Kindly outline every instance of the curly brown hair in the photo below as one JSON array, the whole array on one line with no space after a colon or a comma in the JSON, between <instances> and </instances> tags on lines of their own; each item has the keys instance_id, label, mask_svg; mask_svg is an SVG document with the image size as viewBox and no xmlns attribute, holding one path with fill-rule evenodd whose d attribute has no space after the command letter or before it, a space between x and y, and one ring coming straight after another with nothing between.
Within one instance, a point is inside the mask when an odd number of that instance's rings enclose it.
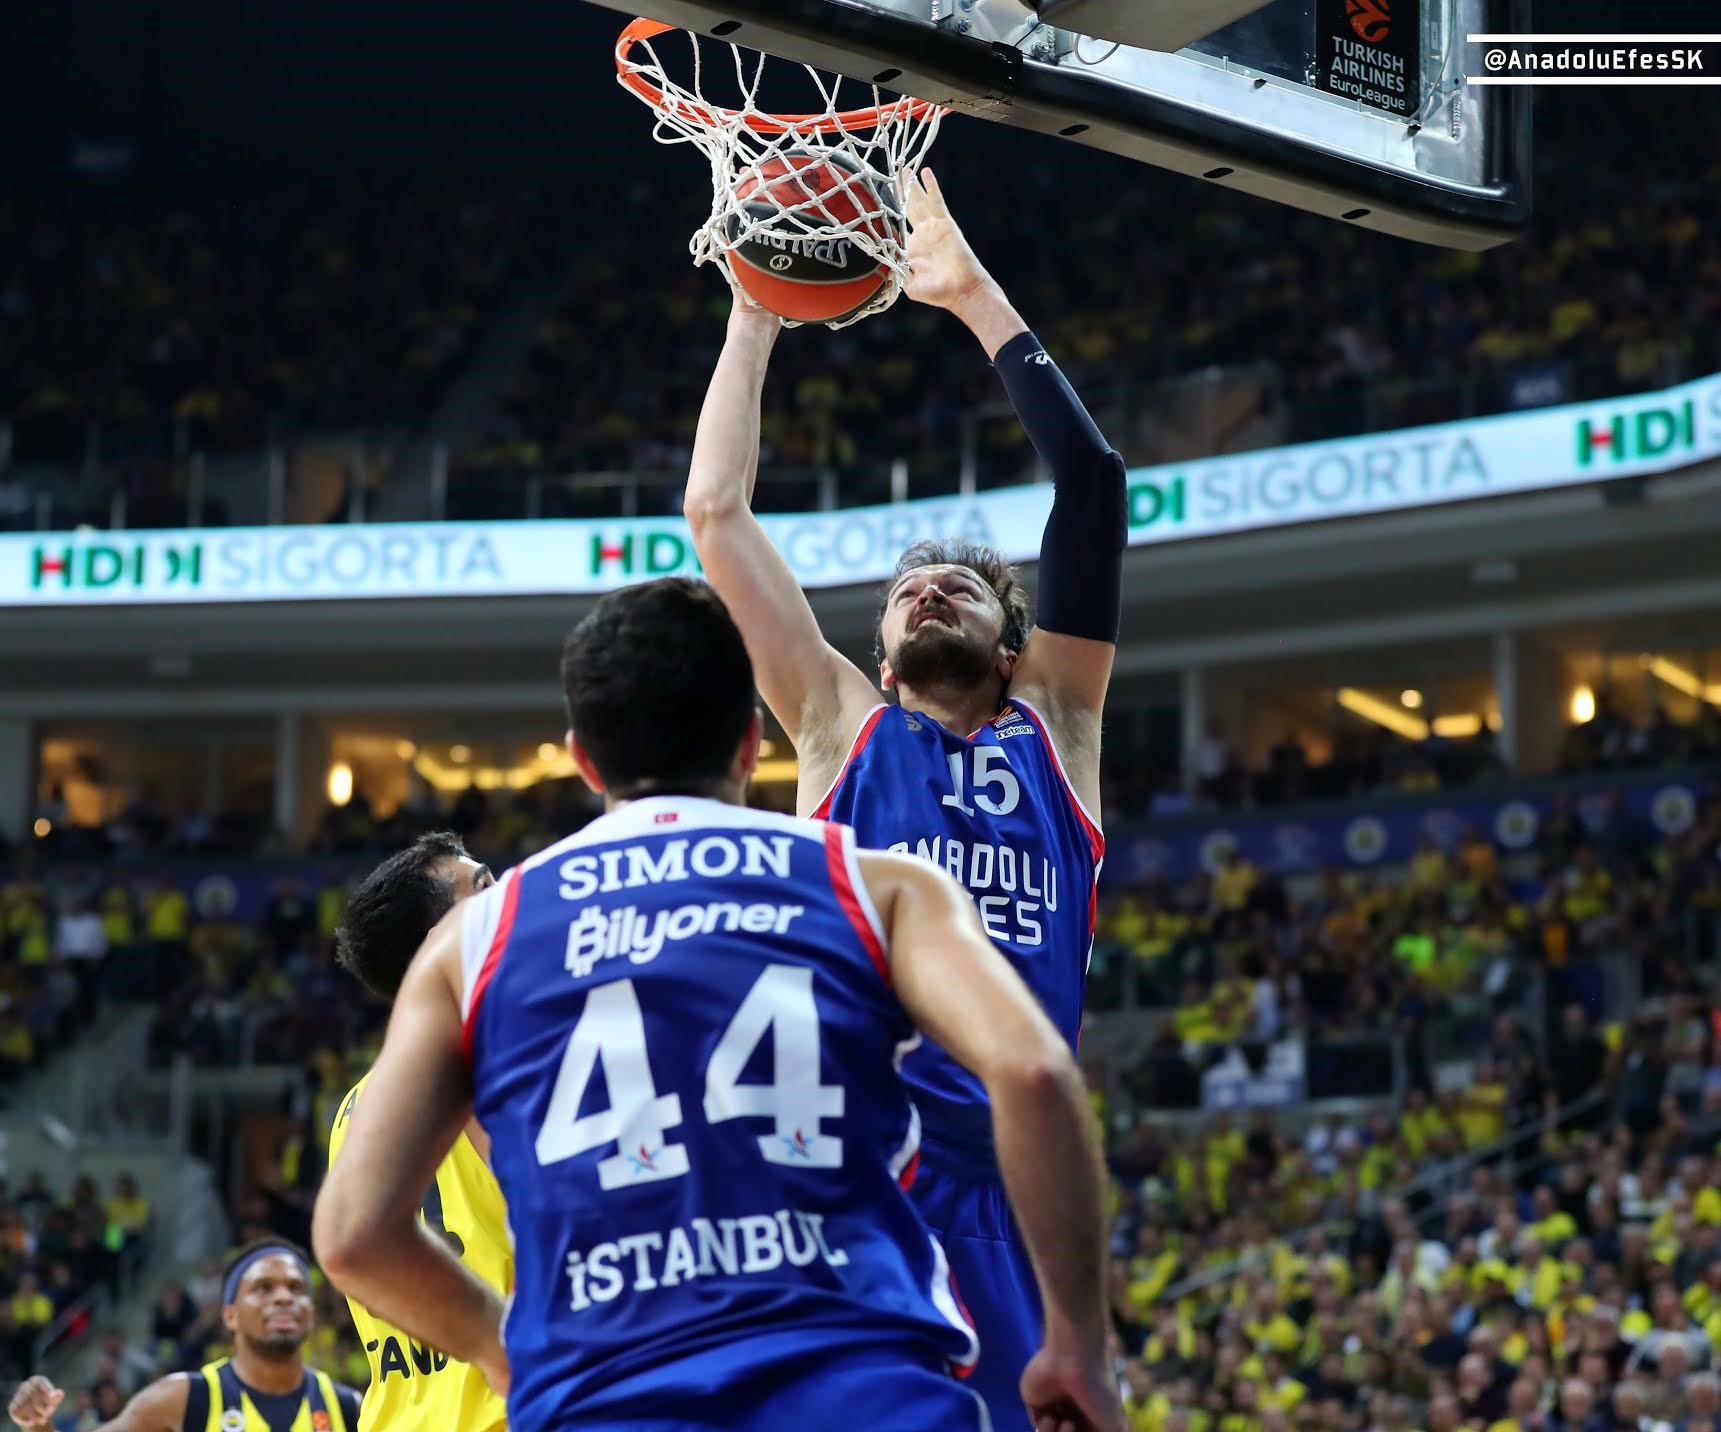
<instances>
[{"instance_id":1,"label":"curly brown hair","mask_svg":"<svg viewBox=\"0 0 1721 1432\"><path fill-rule=\"evenodd\" d=\"M1001 642L1011 653L1021 653L1033 624L1028 598L1016 567L994 548L962 539L939 538L917 541L902 554L890 579L882 587L875 624L875 658L881 665L886 659L883 641L884 618L891 591L904 575L921 567L946 565L963 567L973 572L999 600L1004 614Z\"/></svg>"}]
</instances>

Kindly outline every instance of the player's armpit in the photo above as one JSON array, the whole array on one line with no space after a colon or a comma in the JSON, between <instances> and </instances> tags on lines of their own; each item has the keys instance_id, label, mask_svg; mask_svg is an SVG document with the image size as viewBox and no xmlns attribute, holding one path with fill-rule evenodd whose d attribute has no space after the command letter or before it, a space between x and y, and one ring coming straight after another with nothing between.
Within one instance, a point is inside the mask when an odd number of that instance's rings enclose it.
<instances>
[{"instance_id":1,"label":"player's armpit","mask_svg":"<svg viewBox=\"0 0 1721 1432\"><path fill-rule=\"evenodd\" d=\"M724 602L744 635L762 696L798 750L806 785L814 781L814 768L829 764L834 777L853 732L879 695L865 675L825 641L799 583L749 507L758 457L760 398L771 349L780 326L775 319L738 311L711 382L700 420L683 508L705 576Z\"/></svg>"},{"instance_id":2,"label":"player's armpit","mask_svg":"<svg viewBox=\"0 0 1721 1432\"><path fill-rule=\"evenodd\" d=\"M312 1233L319 1262L342 1292L408 1334L506 1381L498 1335L503 1305L494 1292L468 1271L417 1218L422 1196L471 1113L470 1079L463 1050L459 1003L460 913L457 907L437 926L415 959L397 997L382 1050L351 1119L341 1157L333 1163L317 1202Z\"/></svg>"},{"instance_id":3,"label":"player's armpit","mask_svg":"<svg viewBox=\"0 0 1721 1432\"><path fill-rule=\"evenodd\" d=\"M1068 719L1090 718L1097 726L1114 669L1117 647L1113 643L1056 632L1038 626L1033 629L1012 676L1010 691L1032 702L1038 693L1040 703Z\"/></svg>"},{"instance_id":4,"label":"player's armpit","mask_svg":"<svg viewBox=\"0 0 1721 1432\"><path fill-rule=\"evenodd\" d=\"M1050 735L1074 792L1096 821L1103 820L1100 773L1104 699L1117 649L1110 644L1034 628L1005 694L1030 704L1047 719Z\"/></svg>"}]
</instances>

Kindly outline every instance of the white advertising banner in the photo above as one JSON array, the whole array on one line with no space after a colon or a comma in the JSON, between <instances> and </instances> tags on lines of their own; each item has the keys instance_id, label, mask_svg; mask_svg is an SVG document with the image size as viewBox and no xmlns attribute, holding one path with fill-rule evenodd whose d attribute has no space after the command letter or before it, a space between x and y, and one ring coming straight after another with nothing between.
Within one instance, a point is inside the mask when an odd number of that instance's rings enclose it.
<instances>
[{"instance_id":1,"label":"white advertising banner","mask_svg":"<svg viewBox=\"0 0 1721 1432\"><path fill-rule=\"evenodd\" d=\"M698 572L687 528L679 518L301 526L133 532L22 533L0 536L0 607L161 604L598 593L640 578ZM1663 392L1132 471L1128 491L1131 546L1437 505L1672 470L1721 455L1721 374ZM835 587L884 579L904 547L917 539L951 535L993 545L1017 561L1035 558L1052 494L1042 484L889 506L763 518L766 528L805 588Z\"/></svg>"}]
</instances>

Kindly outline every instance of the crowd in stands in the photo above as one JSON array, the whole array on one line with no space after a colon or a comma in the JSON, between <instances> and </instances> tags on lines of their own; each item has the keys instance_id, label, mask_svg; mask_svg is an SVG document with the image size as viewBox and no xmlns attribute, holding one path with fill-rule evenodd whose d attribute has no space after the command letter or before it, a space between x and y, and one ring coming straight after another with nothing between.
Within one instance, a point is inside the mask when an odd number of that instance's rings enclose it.
<instances>
[{"instance_id":1,"label":"crowd in stands","mask_svg":"<svg viewBox=\"0 0 1721 1432\"><path fill-rule=\"evenodd\" d=\"M185 473L172 462L186 453L248 450L301 433L399 431L421 415L471 353L473 342L506 296L550 276L562 237L549 198L532 188L418 184L402 192L375 185L173 205L117 215L65 211L40 199L0 193L0 415L17 459L83 459L92 425L100 425L102 452L131 498L131 525L154 525L156 505L171 504ZM106 526L108 512L99 504L84 517Z\"/></svg>"},{"instance_id":2,"label":"crowd in stands","mask_svg":"<svg viewBox=\"0 0 1721 1432\"><path fill-rule=\"evenodd\" d=\"M0 877L0 1090L31 1072L93 1010L100 996L100 973L111 933L123 931L111 908L99 910L91 900L89 887L75 877L53 891L37 880ZM122 929L130 929L130 914L126 915Z\"/></svg>"},{"instance_id":3,"label":"crowd in stands","mask_svg":"<svg viewBox=\"0 0 1721 1432\"><path fill-rule=\"evenodd\" d=\"M38 1344L48 1339L78 1339L91 1331L86 1295L96 1287L115 1284L123 1260L136 1260L147 1246L152 1224L151 1208L131 1174L119 1174L105 1196L91 1177L78 1177L67 1192L57 1195L40 1171L31 1171L18 1188L0 1177L0 1376L14 1380L32 1368Z\"/></svg>"},{"instance_id":4,"label":"crowd in stands","mask_svg":"<svg viewBox=\"0 0 1721 1432\"><path fill-rule=\"evenodd\" d=\"M1721 311L1721 247L1710 221L1721 168L1696 128L1669 124L1663 110L1602 114L1593 98L1547 107L1538 117L1537 215L1529 238L1488 256L1420 249L1303 214L1274 210L1272 245L1262 246L1259 202L1207 189L1188 204L1167 204L1164 179L1118 185L1113 160L1074 147L1064 163L1015 169L1010 185L989 183L1009 136L970 132L948 139L933 160L984 257L1103 416L1122 391L1218 365L1271 365L1284 381L1289 439L1313 438L1654 387L1673 372L1712 371L1721 361L1710 320ZM683 471L728 298L710 274L656 278L655 256L628 225L629 245L598 257L540 328L536 345L489 433L467 456L467 469L494 475L645 468ZM909 305L837 334L792 335L766 398L761 469L834 469L845 474L843 501L881 500L889 460L904 457L915 475L954 478L967 414L997 397L996 385L951 320ZM982 481L1017 480L1032 469L1014 425L994 424L981 430ZM1056 244L1021 240L1022 217L1057 215ZM1644 144L1667 145L1652 202L1644 202ZM688 232L703 216L692 202L669 231ZM808 488L787 486L781 505L811 505ZM1155 459L1122 433L1114 438L1136 462ZM661 510L674 510L674 485L660 495Z\"/></svg>"},{"instance_id":5,"label":"crowd in stands","mask_svg":"<svg viewBox=\"0 0 1721 1432\"><path fill-rule=\"evenodd\" d=\"M1721 1032L1687 1008L1668 1023L1691 1022L1712 1063L1699 1089L1665 1096L1646 1119L1612 1119L1605 1104L1574 1120L1547 1120L1531 1157L1512 1159L1489 1149L1510 1118L1488 1058L1474 1083L1433 1103L1413 1096L1396 1121L1382 1114L1360 1128L1335 1119L1316 1124L1300 1142L1284 1139L1262 1118L1244 1130L1217 1120L1200 1142L1143 1142L1124 1172L1109 1286L1116 1354L1135 1432L1409 1432L1715 1432L1721 1359L1721 1062L1714 1062ZM1623 1065L1590 1061L1584 1070L1623 1083ZM1569 1038L1604 1043L1580 1026Z\"/></svg>"},{"instance_id":6,"label":"crowd in stands","mask_svg":"<svg viewBox=\"0 0 1721 1432\"><path fill-rule=\"evenodd\" d=\"M1697 702L1695 719L1685 725L1675 721L1664 706L1652 701L1638 720L1618 709L1607 687L1596 693L1594 715L1587 721L1568 727L1561 757L1562 769L1569 772L1624 770L1721 761L1721 713L1706 701Z\"/></svg>"},{"instance_id":7,"label":"crowd in stands","mask_svg":"<svg viewBox=\"0 0 1721 1432\"><path fill-rule=\"evenodd\" d=\"M1506 771L1495 750L1493 732L1485 725L1471 737L1453 739L1431 734L1420 740L1405 739L1380 726L1346 717L1337 707L1327 759L1315 762L1296 731L1287 731L1258 770L1249 769L1219 718L1211 719L1189 755L1190 774L1146 768L1116 782L1107 808L1143 815L1175 816L1206 808L1238 809L1326 800L1354 799L1390 789L1412 795L1503 777Z\"/></svg>"},{"instance_id":8,"label":"crowd in stands","mask_svg":"<svg viewBox=\"0 0 1721 1432\"><path fill-rule=\"evenodd\" d=\"M729 298L715 275L690 268L682 243L707 214L703 173L656 154L651 169L622 167L603 204L579 203L559 189L431 184L89 217L16 196L0 198L0 403L16 452L80 453L91 419L123 450L127 425L185 424L192 447L218 451L305 429L400 428L423 414L505 299L530 289L545 301L529 352L457 459L447 495L453 516L614 512L615 493L561 480L582 472L683 472ZM1721 367L1721 243L1713 219L1721 173L1695 99L1668 93L1647 99L1564 95L1538 115L1536 216L1529 237L1485 256L1425 249L1209 187L1176 204L1165 176L1117 184L1118 161L1072 145L1060 164L1014 167L1009 185L992 182L1014 139L996 126L955 128L936 158L946 185L983 252L1100 413L1141 409L1146 386L1224 364L1271 370L1260 400L1281 413L1273 437L1310 438L1637 390ZM765 402L762 506L807 507L819 498L796 474L837 474L843 503L885 498L891 461L907 459L918 494L954 487L972 413L1000 395L958 324L906 303L890 314L839 333L791 334ZM1017 481L1033 464L1015 424L985 421L975 432L981 482ZM1119 425L1115 439L1135 462L1155 459L1151 435ZM1056 244L1022 237L1023 215L1057 215ZM674 510L677 482L647 492L640 510ZM527 503L526 477L557 479ZM139 502L161 496L143 472Z\"/></svg>"},{"instance_id":9,"label":"crowd in stands","mask_svg":"<svg viewBox=\"0 0 1721 1432\"><path fill-rule=\"evenodd\" d=\"M1637 819L1617 792L1601 802L1557 801L1528 850L1506 853L1486 833L1470 827L1450 850L1425 837L1401 879L1354 869L1293 878L1258 869L1233 849L1212 875L1112 891L1102 903L1090 982L1090 1009L1140 1008L1159 1011L1156 1042L1127 1080L1140 1107L1173 1108L1199 1105L1202 1072L1238 1043L1263 1046L1288 1036L1403 1038L1411 1083L1431 1085L1434 1033L1472 1048L1487 1041L1498 1016L1516 1007L1532 979L1542 979L1547 997L1600 1010L1608 997L1607 961L1628 963L1643 997L1689 1002L1703 995L1690 957L1716 954L1716 917L1721 910L1721 796L1711 794L1686 832L1667 836ZM1312 1044L1308 1078L1326 1096L1379 1092L1378 1059L1352 1044L1324 1052ZM1498 1073L1511 1108L1534 1109L1551 1091L1566 1103L1574 1093L1498 1038ZM1685 1050L1675 1062L1681 1091L1701 1077L1701 1057ZM1633 1081L1627 1108L1654 1107L1656 1091Z\"/></svg>"},{"instance_id":10,"label":"crowd in stands","mask_svg":"<svg viewBox=\"0 0 1721 1432\"><path fill-rule=\"evenodd\" d=\"M1707 802L1687 834L1663 838L1597 811L1554 813L1531 851L1509 856L1473 830L1451 851L1428 842L1402 874L1338 872L1290 882L1235 858L1187 886L1116 891L1104 901L1090 1003L1097 1015L1127 1007L1160 1026L1148 1058L1096 1083L1095 1106L1108 1131L1117 1210L1112 1303L1134 1425L1149 1432L1480 1428L1518 1418L1518 1432L1628 1432L1616 1418L1644 1399L1640 1432L1713 1432L1701 1420L1721 1288L1713 1157L1721 1130L1721 1042L1701 960L1716 953L1704 916L1721 915L1721 803ZM380 1035L380 1011L356 995L327 953L346 887L364 862L334 862L324 883L282 879L258 920L245 925L156 881L87 881L70 908L95 915L110 938L94 987L158 995L157 1052L221 1066L243 1055L305 1071L275 1172L237 1213L236 1238L267 1230L302 1236L338 1101L367 1065ZM1293 1140L1264 1112L1184 1127L1139 1111L1199 1107L1201 1075L1217 1054L1295 1033L1407 1035L1435 1017L1461 1021L1470 1077L1453 1085L1432 1058L1416 1062L1404 1107L1317 1123ZM112 1347L113 1367L72 1406L68 1429L94 1417L146 1369L188 1366L218 1351L204 1288L164 1294L152 1348ZM23 1312L41 1312L25 1274L74 1292L90 1284L81 1264L40 1253L61 1232L93 1258L112 1257L113 1204L97 1229L93 1189L36 1224L35 1264L18 1264ZM1 894L33 956L52 951L66 917L44 924L48 886L14 876ZM362 1382L362 1358L337 1303L329 1303L313 1355L326 1370ZM1636 964L1646 1002L1624 1023L1609 1016L1592 968L1603 960ZM1489 1156L1504 1132L1540 1122L1531 1160ZM1560 1010L1554 1029L1541 1028L1521 995L1531 979ZM1589 1384L1590 1410L1568 1428L1579 1382ZM1606 1375L1583 1357L1605 1350Z\"/></svg>"},{"instance_id":11,"label":"crowd in stands","mask_svg":"<svg viewBox=\"0 0 1721 1432\"><path fill-rule=\"evenodd\" d=\"M1336 709L1324 761L1312 759L1307 742L1289 729L1256 769L1244 760L1221 718L1212 718L1189 754L1188 775L1148 764L1131 769L1120 762L1107 768L1107 809L1135 816L1174 817L1211 809L1249 809L1323 801L1351 800L1383 793L1417 795L1504 779L1510 774L1495 748L1494 732L1485 724L1472 735L1454 739L1434 732L1432 718L1425 738L1409 739ZM1681 724L1657 701L1649 700L1635 719L1621 710L1605 687L1595 694L1595 714L1566 728L1558 765L1567 775L1705 765L1721 761L1721 710L1701 701L1692 720Z\"/></svg>"}]
</instances>

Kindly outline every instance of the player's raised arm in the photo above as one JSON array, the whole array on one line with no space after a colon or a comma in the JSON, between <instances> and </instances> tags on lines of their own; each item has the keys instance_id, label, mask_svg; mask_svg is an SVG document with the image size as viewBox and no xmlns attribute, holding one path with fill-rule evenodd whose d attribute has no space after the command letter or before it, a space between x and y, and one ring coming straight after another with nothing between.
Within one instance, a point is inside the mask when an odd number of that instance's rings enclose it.
<instances>
[{"instance_id":1,"label":"player's raised arm","mask_svg":"<svg viewBox=\"0 0 1721 1432\"><path fill-rule=\"evenodd\" d=\"M460 977L459 908L438 924L410 968L398 994L382 1050L354 1113L340 1157L329 1171L317 1201L312 1230L317 1257L335 1286L383 1320L459 1360L478 1367L500 1393L507 1391L507 1368L499 1337L504 1305L494 1291L462 1266L443 1241L418 1219L422 1198L471 1113L470 1081L463 1048L458 992Z\"/></svg>"},{"instance_id":2,"label":"player's raised arm","mask_svg":"<svg viewBox=\"0 0 1721 1432\"><path fill-rule=\"evenodd\" d=\"M703 571L742 629L761 694L796 747L806 789L828 764L833 779L859 722L879 698L869 679L825 641L798 581L750 509L759 451L761 394L771 352L781 330L780 321L738 296L724 347L712 379L699 422L684 506Z\"/></svg>"},{"instance_id":3,"label":"player's raised arm","mask_svg":"<svg viewBox=\"0 0 1721 1432\"><path fill-rule=\"evenodd\" d=\"M862 875L887 931L891 974L896 992L917 1026L983 1081L991 1103L999 1166L1040 1284L1045 1315L1045 1344L1023 1375L1023 1396L1043 1426L1058 1426L1069 1408L1081 1414L1070 1426L1120 1430L1124 1424L1114 1381L1106 1365L1104 1171L1083 1083L1068 1048L1025 984L986 938L972 900L941 871L911 857L869 852L860 856Z\"/></svg>"},{"instance_id":4,"label":"player's raised arm","mask_svg":"<svg viewBox=\"0 0 1721 1432\"><path fill-rule=\"evenodd\" d=\"M971 330L997 368L1024 429L1052 473L1055 492L1040 551L1037 623L1012 677L1010 691L1043 704L1064 738L1072 776L1090 809L1098 811L1098 724L1111 674L1121 615L1122 556L1127 540L1125 471L1122 458L1108 443L1067 380L974 253L949 210L933 172L905 176L910 224L908 297L953 313Z\"/></svg>"}]
</instances>

